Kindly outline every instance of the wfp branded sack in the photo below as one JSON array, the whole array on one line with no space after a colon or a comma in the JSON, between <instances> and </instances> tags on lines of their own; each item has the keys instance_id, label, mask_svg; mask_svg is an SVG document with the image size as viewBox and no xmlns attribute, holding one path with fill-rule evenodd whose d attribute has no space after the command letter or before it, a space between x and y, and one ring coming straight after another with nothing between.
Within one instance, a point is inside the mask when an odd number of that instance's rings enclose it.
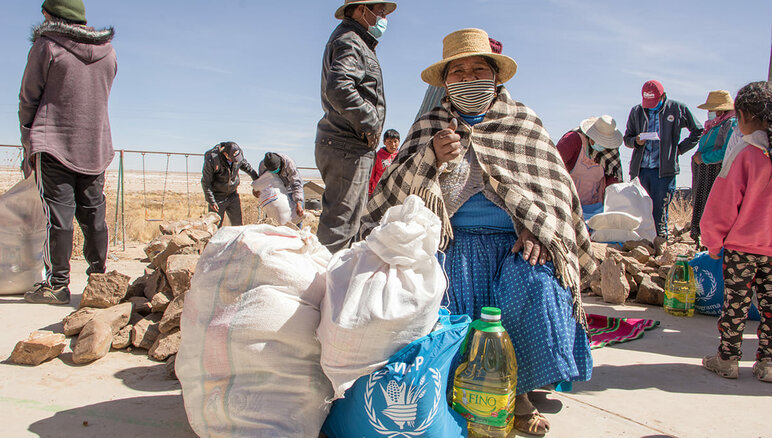
<instances>
[{"instance_id":1,"label":"wfp branded sack","mask_svg":"<svg viewBox=\"0 0 772 438\"><path fill-rule=\"evenodd\" d=\"M382 367L392 355L415 340L430 333L437 320L437 314L447 286L446 276L435 255L440 244L440 219L426 207L418 196L412 195L406 198L404 204L391 207L366 239L336 253L328 265L326 294L321 306L321 321L316 333L321 344L321 366L332 384L337 399L358 379Z\"/></svg>"},{"instance_id":2,"label":"wfp branded sack","mask_svg":"<svg viewBox=\"0 0 772 438\"><path fill-rule=\"evenodd\" d=\"M202 437L317 437L328 412L332 389L320 366L320 345L313 335L320 318L319 305L325 290L325 273L330 254L311 233L266 225L223 227L212 237L202 253L185 300L181 321L181 339L176 361L176 373L181 383L184 403L189 422L196 434Z\"/></svg>"},{"instance_id":3,"label":"wfp branded sack","mask_svg":"<svg viewBox=\"0 0 772 438\"><path fill-rule=\"evenodd\" d=\"M260 177L252 182L252 189L260 192L259 198L259 205L268 217L280 225L284 225L288 223L297 223L299 219L297 212L283 182L279 176L270 172L264 172Z\"/></svg>"},{"instance_id":4,"label":"wfp branded sack","mask_svg":"<svg viewBox=\"0 0 772 438\"><path fill-rule=\"evenodd\" d=\"M723 248L720 253L720 259L716 260L711 258L707 251L697 253L689 263L693 268L697 286L697 290L695 300L695 310L700 313L713 316L720 316L723 308L724 298L723 257ZM748 314L748 319L754 321L759 320L760 315L756 304L752 303L751 307ZM752 296L757 299L755 292Z\"/></svg>"},{"instance_id":5,"label":"wfp branded sack","mask_svg":"<svg viewBox=\"0 0 772 438\"><path fill-rule=\"evenodd\" d=\"M41 197L33 175L16 184L0 197L0 252L0 295L20 294L33 289L35 284L43 279L43 250L44 242L47 237L47 221Z\"/></svg>"},{"instance_id":6,"label":"wfp branded sack","mask_svg":"<svg viewBox=\"0 0 772 438\"><path fill-rule=\"evenodd\" d=\"M330 438L364 437L373 438L399 437L403 438L422 437L437 437L450 438L467 436L466 420L450 408L447 399L448 375L452 361L465 337L471 320L467 315L449 316L446 309L442 309L436 329L429 334L411 343L392 356L384 367L359 379L346 392L344 398L335 401L322 430Z\"/></svg>"}]
</instances>

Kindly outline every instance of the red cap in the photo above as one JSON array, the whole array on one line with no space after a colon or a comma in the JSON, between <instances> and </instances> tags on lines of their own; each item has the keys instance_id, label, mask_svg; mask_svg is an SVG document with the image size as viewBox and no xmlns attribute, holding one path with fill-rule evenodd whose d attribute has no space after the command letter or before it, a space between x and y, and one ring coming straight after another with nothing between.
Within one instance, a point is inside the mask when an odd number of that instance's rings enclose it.
<instances>
[{"instance_id":1,"label":"red cap","mask_svg":"<svg viewBox=\"0 0 772 438\"><path fill-rule=\"evenodd\" d=\"M652 80L645 82L642 88L642 107L647 109L656 107L656 106L664 93L664 89L661 83L655 80Z\"/></svg>"}]
</instances>

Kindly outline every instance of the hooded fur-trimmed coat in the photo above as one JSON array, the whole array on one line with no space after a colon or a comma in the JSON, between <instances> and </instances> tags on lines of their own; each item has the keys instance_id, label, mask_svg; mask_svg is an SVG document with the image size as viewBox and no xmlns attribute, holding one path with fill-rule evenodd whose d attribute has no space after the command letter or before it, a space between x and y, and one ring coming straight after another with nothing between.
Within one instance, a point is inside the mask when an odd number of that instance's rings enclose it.
<instances>
[{"instance_id":1,"label":"hooded fur-trimmed coat","mask_svg":"<svg viewBox=\"0 0 772 438\"><path fill-rule=\"evenodd\" d=\"M28 159L32 154L45 153L50 154L72 171L83 174L98 175L108 167L114 156L108 113L108 99L113 81L117 72L117 58L111 43L114 33L112 28L100 30L78 25L46 21L34 28L31 37L33 43L23 77L19 98L19 117L22 144L25 152L25 173L29 171Z\"/></svg>"}]
</instances>

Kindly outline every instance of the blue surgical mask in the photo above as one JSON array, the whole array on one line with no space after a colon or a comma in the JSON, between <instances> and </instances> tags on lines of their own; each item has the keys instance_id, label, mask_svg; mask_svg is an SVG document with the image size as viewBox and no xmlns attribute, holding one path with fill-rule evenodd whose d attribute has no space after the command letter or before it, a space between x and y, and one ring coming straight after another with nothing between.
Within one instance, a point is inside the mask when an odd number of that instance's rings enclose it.
<instances>
[{"instance_id":1,"label":"blue surgical mask","mask_svg":"<svg viewBox=\"0 0 772 438\"><path fill-rule=\"evenodd\" d=\"M709 112L708 113L708 120L712 120L716 118L716 113L712 111L711 111Z\"/></svg>"},{"instance_id":2,"label":"blue surgical mask","mask_svg":"<svg viewBox=\"0 0 772 438\"><path fill-rule=\"evenodd\" d=\"M591 145L592 149L598 152L602 152L606 149L605 148L601 146L596 142Z\"/></svg>"},{"instance_id":3,"label":"blue surgical mask","mask_svg":"<svg viewBox=\"0 0 772 438\"><path fill-rule=\"evenodd\" d=\"M385 32L387 28L388 23L386 17L378 17L375 26L369 26L368 31L372 36L376 38L380 38Z\"/></svg>"},{"instance_id":4,"label":"blue surgical mask","mask_svg":"<svg viewBox=\"0 0 772 438\"><path fill-rule=\"evenodd\" d=\"M658 104L653 108L649 109L652 111L657 111L662 108L663 104L664 104L664 100L660 100Z\"/></svg>"}]
</instances>

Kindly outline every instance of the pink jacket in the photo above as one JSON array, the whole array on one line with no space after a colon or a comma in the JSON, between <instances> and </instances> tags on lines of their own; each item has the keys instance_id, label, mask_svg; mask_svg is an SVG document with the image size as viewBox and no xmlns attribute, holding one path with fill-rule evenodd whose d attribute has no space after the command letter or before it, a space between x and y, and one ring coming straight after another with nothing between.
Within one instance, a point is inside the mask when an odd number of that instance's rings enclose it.
<instances>
[{"instance_id":1,"label":"pink jacket","mask_svg":"<svg viewBox=\"0 0 772 438\"><path fill-rule=\"evenodd\" d=\"M721 171L712 188L700 224L703 244L708 248L710 254L718 254L721 248L759 255L772 256L772 162L768 155L769 142L765 131L757 131L750 135L742 137L742 142L733 150L727 152Z\"/></svg>"}]
</instances>

